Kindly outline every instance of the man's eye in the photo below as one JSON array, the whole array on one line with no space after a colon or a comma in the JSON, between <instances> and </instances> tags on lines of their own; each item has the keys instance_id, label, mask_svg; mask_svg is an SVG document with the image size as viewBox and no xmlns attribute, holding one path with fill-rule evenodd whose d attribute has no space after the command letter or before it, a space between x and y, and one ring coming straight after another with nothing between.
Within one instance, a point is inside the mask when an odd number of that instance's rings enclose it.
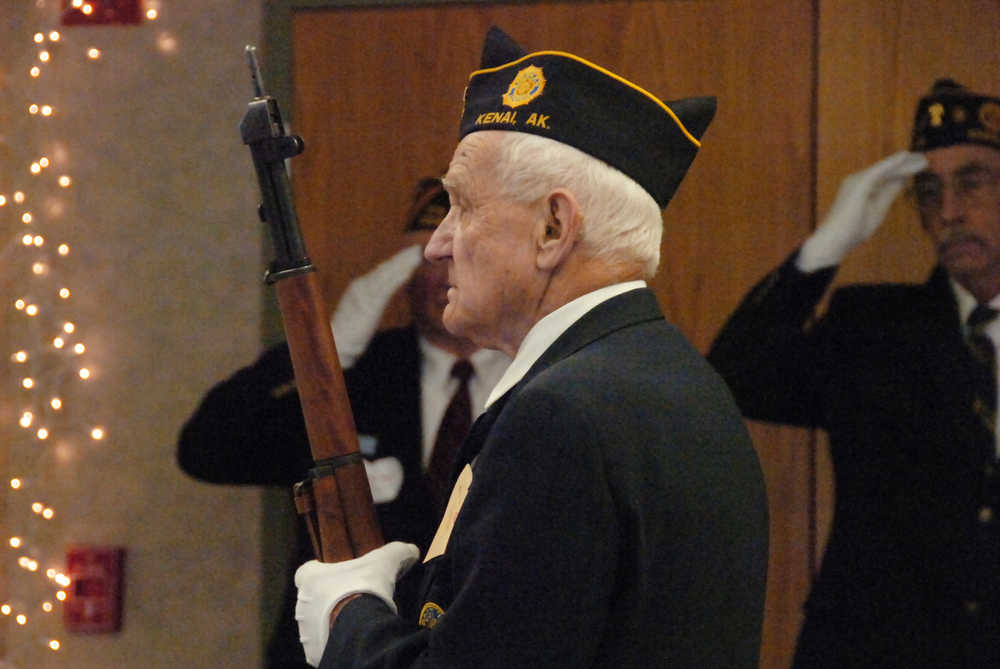
<instances>
[{"instance_id":1,"label":"man's eye","mask_svg":"<svg viewBox=\"0 0 1000 669\"><path fill-rule=\"evenodd\" d=\"M941 194L941 185L939 182L929 181L914 183L914 192L918 200L923 201L939 198Z\"/></svg>"},{"instance_id":2,"label":"man's eye","mask_svg":"<svg viewBox=\"0 0 1000 669\"><path fill-rule=\"evenodd\" d=\"M987 176L983 174L972 174L968 175L964 175L956 179L955 186L955 191L960 194L965 195L971 195L977 192L986 184Z\"/></svg>"}]
</instances>

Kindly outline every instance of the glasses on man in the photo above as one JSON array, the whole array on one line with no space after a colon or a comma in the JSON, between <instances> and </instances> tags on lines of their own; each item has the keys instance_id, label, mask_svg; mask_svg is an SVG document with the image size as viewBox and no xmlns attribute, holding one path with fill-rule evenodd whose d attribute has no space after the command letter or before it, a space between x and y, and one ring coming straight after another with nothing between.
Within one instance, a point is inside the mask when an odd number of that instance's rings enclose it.
<instances>
[{"instance_id":1,"label":"glasses on man","mask_svg":"<svg viewBox=\"0 0 1000 669\"><path fill-rule=\"evenodd\" d=\"M971 164L959 169L951 176L949 185L938 175L928 172L917 174L907 192L908 199L922 215L939 215L943 206L945 189L950 186L954 198L963 206L974 206L984 203L987 198L995 193L995 187L1000 177L1000 172L979 164Z\"/></svg>"}]
</instances>

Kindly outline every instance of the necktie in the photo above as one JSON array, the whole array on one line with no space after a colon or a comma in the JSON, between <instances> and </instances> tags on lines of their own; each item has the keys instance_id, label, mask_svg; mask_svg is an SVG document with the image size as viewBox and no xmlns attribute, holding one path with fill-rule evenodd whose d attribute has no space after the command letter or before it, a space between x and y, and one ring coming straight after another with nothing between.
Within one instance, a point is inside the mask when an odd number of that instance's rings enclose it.
<instances>
[{"instance_id":1,"label":"necktie","mask_svg":"<svg viewBox=\"0 0 1000 669\"><path fill-rule=\"evenodd\" d=\"M985 331L986 326L997 316L998 311L986 305L978 305L969 316L967 323L969 327L967 341L974 362L973 383L973 410L989 433L995 438L997 393L996 366L996 351L992 341Z\"/></svg>"},{"instance_id":2,"label":"necktie","mask_svg":"<svg viewBox=\"0 0 1000 669\"><path fill-rule=\"evenodd\" d=\"M428 469L431 490L438 511L443 513L450 491L450 479L454 462L460 447L471 426L471 399L467 383L474 372L472 365L466 360L458 360L452 368L451 375L459 380L459 385L445 411L437 434Z\"/></svg>"}]
</instances>

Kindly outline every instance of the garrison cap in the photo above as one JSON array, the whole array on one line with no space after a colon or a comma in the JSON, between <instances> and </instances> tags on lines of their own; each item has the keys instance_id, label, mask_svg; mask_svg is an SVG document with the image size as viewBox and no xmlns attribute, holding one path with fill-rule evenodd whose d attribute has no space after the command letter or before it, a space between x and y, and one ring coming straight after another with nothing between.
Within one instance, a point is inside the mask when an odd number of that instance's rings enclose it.
<instances>
[{"instance_id":1,"label":"garrison cap","mask_svg":"<svg viewBox=\"0 0 1000 669\"><path fill-rule=\"evenodd\" d=\"M951 79L939 79L934 84L930 92L919 101L915 118L911 146L912 151L923 151L958 144L972 143L985 145L1000 149L1000 98L974 93Z\"/></svg>"},{"instance_id":2,"label":"garrison cap","mask_svg":"<svg viewBox=\"0 0 1000 669\"><path fill-rule=\"evenodd\" d=\"M471 73L466 90L459 138L479 130L506 130L540 135L574 147L616 168L634 180L648 192L662 209L667 206L700 147L700 139L714 116L716 105L715 97L700 97L664 102L642 88L618 75L575 55L558 51L540 51L528 54L499 28L492 27L486 36L480 69Z\"/></svg>"},{"instance_id":3,"label":"garrison cap","mask_svg":"<svg viewBox=\"0 0 1000 669\"><path fill-rule=\"evenodd\" d=\"M412 232L426 230L431 231L435 230L448 213L450 206L449 198L439 177L424 177L418 182L414 196L413 203L406 214L404 232Z\"/></svg>"}]
</instances>

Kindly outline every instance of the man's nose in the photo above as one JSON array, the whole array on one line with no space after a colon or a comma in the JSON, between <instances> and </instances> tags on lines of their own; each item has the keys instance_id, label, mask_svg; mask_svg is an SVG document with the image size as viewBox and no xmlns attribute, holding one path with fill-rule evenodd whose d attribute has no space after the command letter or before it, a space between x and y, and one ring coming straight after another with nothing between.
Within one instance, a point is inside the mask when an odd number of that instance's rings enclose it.
<instances>
[{"instance_id":1,"label":"man's nose","mask_svg":"<svg viewBox=\"0 0 1000 669\"><path fill-rule=\"evenodd\" d=\"M433 262L444 259L450 256L451 252L452 225L450 212L435 230L430 239L425 246L424 251L424 256L428 261Z\"/></svg>"},{"instance_id":2,"label":"man's nose","mask_svg":"<svg viewBox=\"0 0 1000 669\"><path fill-rule=\"evenodd\" d=\"M954 225L960 223L964 220L963 216L965 211L965 200L957 194L952 186L946 184L942 187L940 216L942 221L945 225Z\"/></svg>"}]
</instances>

